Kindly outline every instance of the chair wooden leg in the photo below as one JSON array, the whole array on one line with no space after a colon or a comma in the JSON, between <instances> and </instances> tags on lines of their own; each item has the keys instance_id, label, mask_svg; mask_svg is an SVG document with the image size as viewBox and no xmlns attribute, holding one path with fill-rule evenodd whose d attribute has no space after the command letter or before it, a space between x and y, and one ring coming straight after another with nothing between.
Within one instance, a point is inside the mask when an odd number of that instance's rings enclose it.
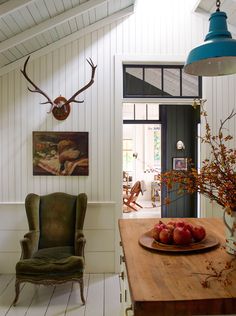
<instances>
[{"instance_id":1,"label":"chair wooden leg","mask_svg":"<svg viewBox=\"0 0 236 316\"><path fill-rule=\"evenodd\" d=\"M83 279L82 277L79 281L80 288L80 292L81 300L83 304L84 305L85 305L84 290L84 284Z\"/></svg>"},{"instance_id":2,"label":"chair wooden leg","mask_svg":"<svg viewBox=\"0 0 236 316\"><path fill-rule=\"evenodd\" d=\"M15 285L15 297L13 302L13 306L15 306L18 300L20 291L20 283L16 278Z\"/></svg>"},{"instance_id":3,"label":"chair wooden leg","mask_svg":"<svg viewBox=\"0 0 236 316\"><path fill-rule=\"evenodd\" d=\"M143 208L141 205L136 202L133 203L141 208Z\"/></svg>"},{"instance_id":4,"label":"chair wooden leg","mask_svg":"<svg viewBox=\"0 0 236 316\"><path fill-rule=\"evenodd\" d=\"M124 204L135 211L136 211L138 210L134 208L130 203L124 202L122 203Z\"/></svg>"}]
</instances>

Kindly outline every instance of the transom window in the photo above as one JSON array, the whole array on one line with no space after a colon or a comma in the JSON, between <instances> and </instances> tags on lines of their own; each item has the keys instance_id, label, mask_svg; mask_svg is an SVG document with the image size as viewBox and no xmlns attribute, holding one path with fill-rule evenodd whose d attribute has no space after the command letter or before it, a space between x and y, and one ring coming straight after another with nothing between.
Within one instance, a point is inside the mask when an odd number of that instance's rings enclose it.
<instances>
[{"instance_id":1,"label":"transom window","mask_svg":"<svg viewBox=\"0 0 236 316\"><path fill-rule=\"evenodd\" d=\"M183 72L183 65L127 65L127 64L123 66L123 81L124 85L123 90L123 96L126 98L140 97L163 98L200 98L202 95L202 77L189 75Z\"/></svg>"},{"instance_id":2,"label":"transom window","mask_svg":"<svg viewBox=\"0 0 236 316\"><path fill-rule=\"evenodd\" d=\"M159 119L159 104L157 103L130 103L123 103L123 120L126 121L131 121L129 120L136 121L158 121Z\"/></svg>"}]
</instances>

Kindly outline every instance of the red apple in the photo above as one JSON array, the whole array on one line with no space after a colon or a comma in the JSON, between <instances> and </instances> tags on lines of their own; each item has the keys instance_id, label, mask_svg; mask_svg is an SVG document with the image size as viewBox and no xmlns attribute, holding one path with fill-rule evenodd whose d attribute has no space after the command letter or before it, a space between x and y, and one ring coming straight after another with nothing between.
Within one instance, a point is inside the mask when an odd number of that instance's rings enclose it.
<instances>
[{"instance_id":1,"label":"red apple","mask_svg":"<svg viewBox=\"0 0 236 316\"><path fill-rule=\"evenodd\" d=\"M186 223L187 222L182 221L178 220L180 221L177 221L175 226L178 227L184 227Z\"/></svg>"},{"instance_id":2,"label":"red apple","mask_svg":"<svg viewBox=\"0 0 236 316\"><path fill-rule=\"evenodd\" d=\"M164 228L160 231L159 236L159 241L165 244L168 244L172 242L172 235L171 231L167 228Z\"/></svg>"},{"instance_id":3,"label":"red apple","mask_svg":"<svg viewBox=\"0 0 236 316\"><path fill-rule=\"evenodd\" d=\"M193 237L196 242L200 241L204 239L206 235L206 231L204 227L200 225L197 225L193 227L192 234Z\"/></svg>"},{"instance_id":4,"label":"red apple","mask_svg":"<svg viewBox=\"0 0 236 316\"><path fill-rule=\"evenodd\" d=\"M152 237L157 241L159 241L159 235L162 229L163 229L167 226L161 221L159 221L159 223L155 225L153 229L152 230Z\"/></svg>"},{"instance_id":5,"label":"red apple","mask_svg":"<svg viewBox=\"0 0 236 316\"><path fill-rule=\"evenodd\" d=\"M159 223L156 225L158 226L162 229L166 227L166 224L160 220L159 219Z\"/></svg>"},{"instance_id":6,"label":"red apple","mask_svg":"<svg viewBox=\"0 0 236 316\"><path fill-rule=\"evenodd\" d=\"M172 224L167 223L166 227L169 231L170 229L171 234L175 228L176 227Z\"/></svg>"},{"instance_id":7,"label":"red apple","mask_svg":"<svg viewBox=\"0 0 236 316\"><path fill-rule=\"evenodd\" d=\"M189 223L186 222L185 224L185 228L187 228L192 234L193 226L193 225Z\"/></svg>"},{"instance_id":8,"label":"red apple","mask_svg":"<svg viewBox=\"0 0 236 316\"><path fill-rule=\"evenodd\" d=\"M172 221L167 222L167 225L171 225L175 227L176 225L176 221L170 220Z\"/></svg>"},{"instance_id":9,"label":"red apple","mask_svg":"<svg viewBox=\"0 0 236 316\"><path fill-rule=\"evenodd\" d=\"M153 238L157 241L159 241L159 236L160 230L156 227L153 228L151 233Z\"/></svg>"},{"instance_id":10,"label":"red apple","mask_svg":"<svg viewBox=\"0 0 236 316\"><path fill-rule=\"evenodd\" d=\"M192 241L192 235L189 229L188 229L184 227L176 227L173 232L173 239L175 244L182 245L190 244Z\"/></svg>"}]
</instances>

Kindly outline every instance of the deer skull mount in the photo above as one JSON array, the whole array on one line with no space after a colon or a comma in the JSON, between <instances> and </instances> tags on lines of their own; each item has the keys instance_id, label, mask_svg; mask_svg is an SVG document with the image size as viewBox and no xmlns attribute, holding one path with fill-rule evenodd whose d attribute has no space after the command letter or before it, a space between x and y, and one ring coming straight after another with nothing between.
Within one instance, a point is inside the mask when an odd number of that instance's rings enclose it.
<instances>
[{"instance_id":1,"label":"deer skull mount","mask_svg":"<svg viewBox=\"0 0 236 316\"><path fill-rule=\"evenodd\" d=\"M89 82L75 93L68 100L64 97L60 96L56 98L56 99L52 101L49 96L38 87L29 77L26 72L27 63L28 63L30 57L29 55L24 64L23 71L21 68L21 72L29 83L34 87L34 89L28 88L29 91L38 93L44 96L44 97L48 100L44 102L40 102L40 104L51 104L51 108L48 113L52 113L54 117L58 120L64 120L69 116L70 112L70 105L72 102L77 103L82 103L85 101L80 101L75 99L77 96L88 88L94 83L94 79L96 68L96 67L91 59L87 60L92 69L91 78Z\"/></svg>"}]
</instances>

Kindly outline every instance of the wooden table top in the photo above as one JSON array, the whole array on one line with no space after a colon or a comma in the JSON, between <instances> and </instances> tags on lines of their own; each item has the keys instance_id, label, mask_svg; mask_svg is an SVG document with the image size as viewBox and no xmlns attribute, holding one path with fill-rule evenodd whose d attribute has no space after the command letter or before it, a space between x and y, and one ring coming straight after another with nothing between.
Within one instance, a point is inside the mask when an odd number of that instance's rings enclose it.
<instances>
[{"instance_id":1,"label":"wooden table top","mask_svg":"<svg viewBox=\"0 0 236 316\"><path fill-rule=\"evenodd\" d=\"M214 266L218 267L223 263L233 258L232 255L228 254L221 246L225 244L225 228L222 220L217 218L189 218L185 220L193 224L199 224L204 226L207 232L213 233L222 245L203 252L179 253L174 253L154 251L142 247L139 243L139 238L153 227L160 220L157 218L148 219L119 219L119 226L122 245L124 253L131 298L135 316L146 315L144 316L201 315L212 314L210 315L236 314L236 269L231 275L232 285L225 286L214 279L210 283L210 288L202 288L201 281L205 278L204 273L208 273L206 260L214 262ZM163 222L174 220L163 218Z\"/></svg>"}]
</instances>

